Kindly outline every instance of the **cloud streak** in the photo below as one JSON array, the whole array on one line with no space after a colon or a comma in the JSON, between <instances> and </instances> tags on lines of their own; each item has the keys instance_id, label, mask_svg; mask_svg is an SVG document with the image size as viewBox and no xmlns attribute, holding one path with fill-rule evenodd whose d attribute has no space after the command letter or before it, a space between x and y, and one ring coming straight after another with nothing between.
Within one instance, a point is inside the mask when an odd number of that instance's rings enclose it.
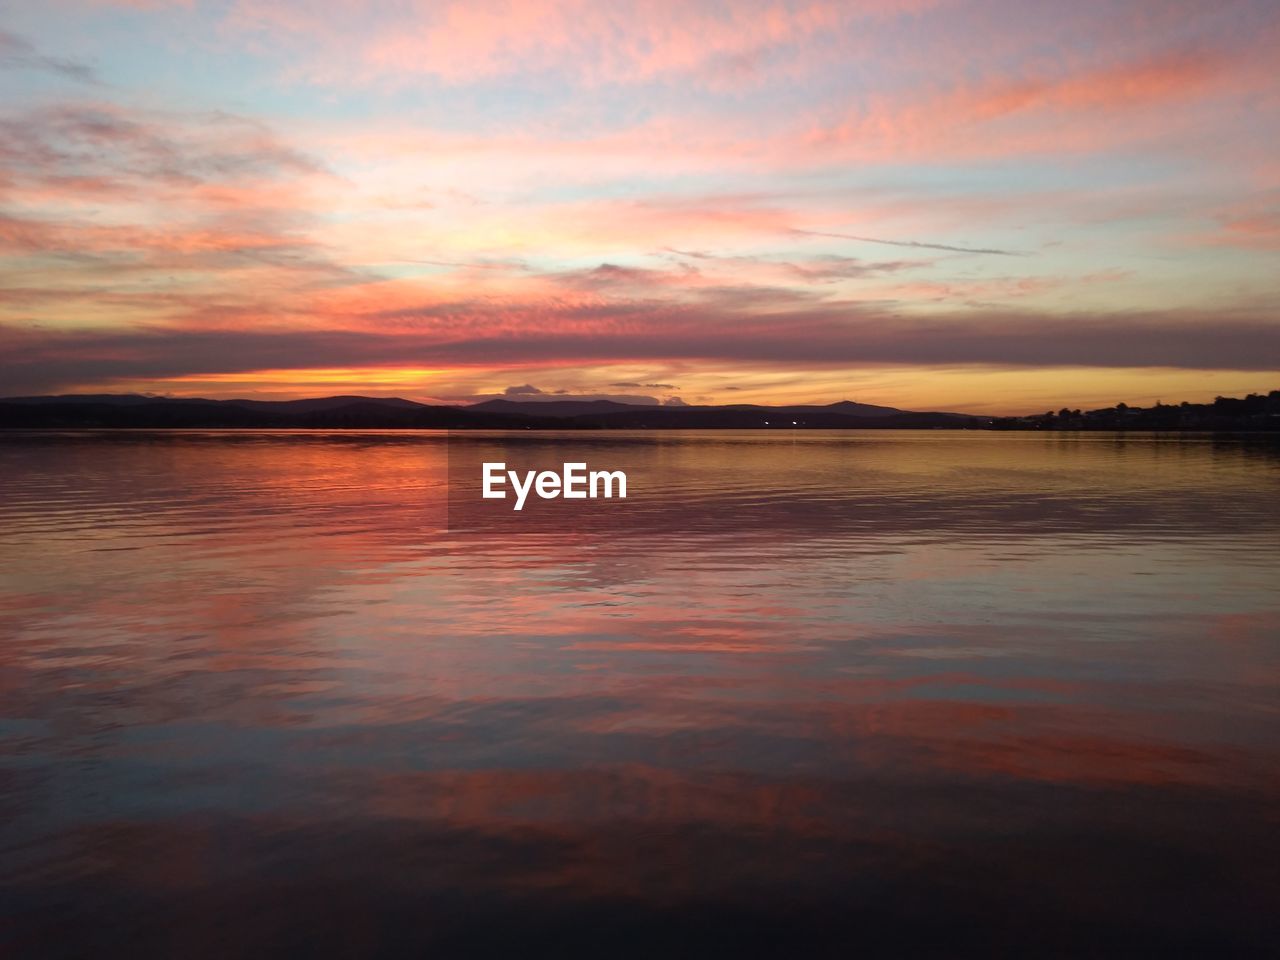
<instances>
[{"instance_id":1,"label":"cloud streak","mask_svg":"<svg viewBox=\"0 0 1280 960\"><path fill-rule=\"evenodd\" d=\"M850 240L867 243L900 247L943 251L959 253L1006 256L1023 256L1023 253L993 248L978 248L910 240L906 241L870 237L841 233L795 229L791 232L799 235Z\"/></svg>"},{"instance_id":2,"label":"cloud streak","mask_svg":"<svg viewBox=\"0 0 1280 960\"><path fill-rule=\"evenodd\" d=\"M0 29L0 69L30 69L49 73L85 84L96 85L100 82L94 70L87 65L75 60L42 54L27 40L13 33Z\"/></svg>"},{"instance_id":3,"label":"cloud streak","mask_svg":"<svg viewBox=\"0 0 1280 960\"><path fill-rule=\"evenodd\" d=\"M513 325L481 309L472 324L423 325L390 333L380 329L228 330L153 328L125 331L78 331L0 328L6 383L21 393L54 390L78 383L105 384L114 380L165 379L199 374L339 367L464 367L478 365L566 366L618 362L714 361L823 367L890 363L935 366L1174 368L1197 370L1269 371L1280 348L1280 327L1265 316L1215 317L1177 313L1167 314L1050 316L975 311L942 319L910 319L855 304L802 305L761 316L748 311L613 304L537 311L543 323ZM510 389L525 396L537 389L527 385ZM439 308L427 308L421 316L440 318Z\"/></svg>"}]
</instances>

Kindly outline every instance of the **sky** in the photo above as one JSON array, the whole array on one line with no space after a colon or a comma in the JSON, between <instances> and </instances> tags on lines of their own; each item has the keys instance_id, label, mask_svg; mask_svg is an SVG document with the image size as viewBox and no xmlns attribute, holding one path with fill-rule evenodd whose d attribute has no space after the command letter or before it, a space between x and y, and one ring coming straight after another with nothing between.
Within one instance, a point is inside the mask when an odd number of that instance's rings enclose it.
<instances>
[{"instance_id":1,"label":"sky","mask_svg":"<svg viewBox=\"0 0 1280 960\"><path fill-rule=\"evenodd\" d=\"M0 395L98 392L277 398L353 393L455 403L495 396L610 397L691 403L866 403L996 414L1211 398L1280 389L1280 3L1265 2L876 0L557 2L373 0L51 0L0 4Z\"/></svg>"}]
</instances>

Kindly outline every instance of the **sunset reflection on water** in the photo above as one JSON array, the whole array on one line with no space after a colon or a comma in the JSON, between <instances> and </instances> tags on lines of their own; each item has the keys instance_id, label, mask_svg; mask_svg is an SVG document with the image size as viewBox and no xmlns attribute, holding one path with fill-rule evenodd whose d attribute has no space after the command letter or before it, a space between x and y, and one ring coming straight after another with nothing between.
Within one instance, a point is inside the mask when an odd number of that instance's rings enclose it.
<instances>
[{"instance_id":1,"label":"sunset reflection on water","mask_svg":"<svg viewBox=\"0 0 1280 960\"><path fill-rule=\"evenodd\" d=\"M1275 447L1236 440L941 432L474 435L419 433L87 432L1 436L0 621L0 937L41 955L222 956L256 951L354 957L433 947L446 955L546 950L615 954L949 952L962 940L1009 953L1196 949L1252 953L1275 940L1280 786L1280 596L1280 458ZM520 529L463 521L448 497L450 474L476 458L538 456L627 465L629 500L527 514Z\"/></svg>"}]
</instances>

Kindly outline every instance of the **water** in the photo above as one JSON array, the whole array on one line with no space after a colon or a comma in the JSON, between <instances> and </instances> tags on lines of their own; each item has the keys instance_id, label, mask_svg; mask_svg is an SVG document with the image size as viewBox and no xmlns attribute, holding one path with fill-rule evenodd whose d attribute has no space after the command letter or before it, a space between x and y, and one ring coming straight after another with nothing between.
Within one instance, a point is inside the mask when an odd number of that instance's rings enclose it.
<instances>
[{"instance_id":1,"label":"water","mask_svg":"<svg viewBox=\"0 0 1280 960\"><path fill-rule=\"evenodd\" d=\"M1280 456L1275 446L1229 438L926 432L454 435L427 433L88 432L0 435L0 947L20 956L780 956L1197 953L1259 955L1277 948L1280 885ZM476 523L447 501L449 475L480 458L526 459L532 451L628 469L628 501L530 505L521 525Z\"/></svg>"}]
</instances>

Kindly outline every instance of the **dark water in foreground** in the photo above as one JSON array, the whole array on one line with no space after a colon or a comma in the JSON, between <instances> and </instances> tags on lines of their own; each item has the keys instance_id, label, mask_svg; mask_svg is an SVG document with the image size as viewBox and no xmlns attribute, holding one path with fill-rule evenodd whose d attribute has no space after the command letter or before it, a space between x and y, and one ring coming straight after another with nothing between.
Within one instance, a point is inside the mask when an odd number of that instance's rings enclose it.
<instances>
[{"instance_id":1,"label":"dark water in foreground","mask_svg":"<svg viewBox=\"0 0 1280 960\"><path fill-rule=\"evenodd\" d=\"M981 433L576 434L561 439L565 459L626 463L633 483L625 514L592 512L514 533L447 524L443 434L131 433L0 435L0 956L804 956L1273 954L1280 946L1280 460L1276 449L1231 440ZM466 439L500 450L527 437Z\"/></svg>"}]
</instances>

